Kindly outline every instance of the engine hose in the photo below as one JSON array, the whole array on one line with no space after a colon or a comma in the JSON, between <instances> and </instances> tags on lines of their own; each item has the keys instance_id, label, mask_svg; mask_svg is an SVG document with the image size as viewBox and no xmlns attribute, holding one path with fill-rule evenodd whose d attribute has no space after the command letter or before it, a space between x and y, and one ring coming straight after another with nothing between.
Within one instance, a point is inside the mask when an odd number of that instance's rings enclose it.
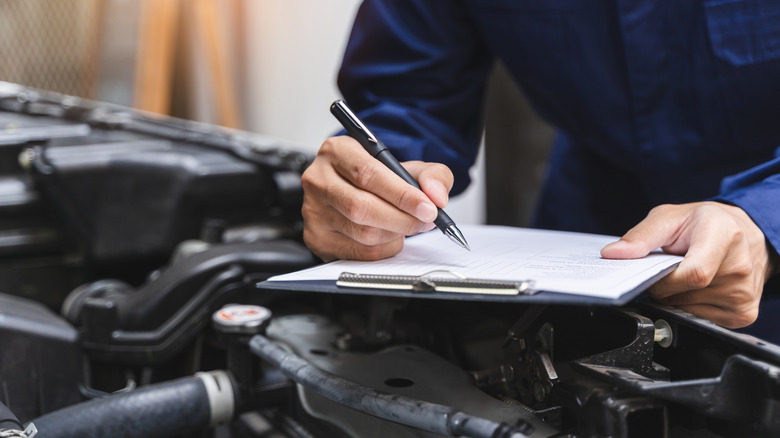
<instances>
[{"instance_id":1,"label":"engine hose","mask_svg":"<svg viewBox=\"0 0 780 438\"><path fill-rule=\"evenodd\" d=\"M333 401L359 411L396 423L449 436L461 436L475 438L524 438L533 431L533 426L527 423L514 426L470 415L451 407L397 395L383 393L347 380L316 367L306 360L288 351L262 335L254 335L250 341L250 348L253 353L281 370L283 374L293 381Z\"/></svg>"},{"instance_id":2,"label":"engine hose","mask_svg":"<svg viewBox=\"0 0 780 438\"><path fill-rule=\"evenodd\" d=\"M128 392L109 396L70 406L44 415L28 423L28 427L32 424L37 431L36 435L47 438L139 438L166 437L194 432L232 419L237 401L230 375L223 371L212 371L167 382L147 386Z\"/></svg>"}]
</instances>

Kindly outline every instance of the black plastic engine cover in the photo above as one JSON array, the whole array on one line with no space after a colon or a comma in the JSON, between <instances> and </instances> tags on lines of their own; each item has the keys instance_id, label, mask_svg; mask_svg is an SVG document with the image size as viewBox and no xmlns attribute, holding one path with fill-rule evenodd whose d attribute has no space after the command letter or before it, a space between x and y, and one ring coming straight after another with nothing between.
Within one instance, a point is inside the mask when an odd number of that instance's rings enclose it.
<instances>
[{"instance_id":1,"label":"black plastic engine cover","mask_svg":"<svg viewBox=\"0 0 780 438\"><path fill-rule=\"evenodd\" d=\"M78 387L82 374L81 350L78 331L60 317L42 305L26 299L0 293L0 384L3 389L0 393L0 399L23 423L40 415L82 401Z\"/></svg>"},{"instance_id":2,"label":"black plastic engine cover","mask_svg":"<svg viewBox=\"0 0 780 438\"><path fill-rule=\"evenodd\" d=\"M87 246L89 256L104 263L121 259L170 254L176 244L185 239L199 237L205 220L218 218L228 223L247 223L273 219L277 191L271 172L259 171L253 164L239 160L221 151L215 151L188 145L179 145L166 140L139 140L74 146L49 146L41 151L40 159L45 173L36 176L37 185L65 215L71 228Z\"/></svg>"},{"instance_id":3,"label":"black plastic engine cover","mask_svg":"<svg viewBox=\"0 0 780 438\"><path fill-rule=\"evenodd\" d=\"M126 107L90 101L0 82L0 291L33 299L53 309L59 308L68 292L81 284L106 277L119 278L136 285L142 283L148 273L167 263L177 244L188 239L220 240L224 230L252 227L263 231L262 239L302 239L300 175L311 159L310 155L295 151L293 144L255 134L135 111Z\"/></svg>"}]
</instances>

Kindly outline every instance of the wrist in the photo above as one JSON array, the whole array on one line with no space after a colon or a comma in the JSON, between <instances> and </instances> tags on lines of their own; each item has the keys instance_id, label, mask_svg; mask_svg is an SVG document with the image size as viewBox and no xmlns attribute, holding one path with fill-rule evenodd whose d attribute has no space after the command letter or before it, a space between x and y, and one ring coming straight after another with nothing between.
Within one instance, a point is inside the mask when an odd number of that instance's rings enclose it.
<instances>
[{"instance_id":1,"label":"wrist","mask_svg":"<svg viewBox=\"0 0 780 438\"><path fill-rule=\"evenodd\" d=\"M757 248L761 238L764 242L766 254L766 263L764 273L764 284L774 276L780 272L780 257L775 249L749 214L739 206L729 203L718 201L714 201L721 204L734 214L738 221L743 224L743 229L748 231L749 238Z\"/></svg>"}]
</instances>

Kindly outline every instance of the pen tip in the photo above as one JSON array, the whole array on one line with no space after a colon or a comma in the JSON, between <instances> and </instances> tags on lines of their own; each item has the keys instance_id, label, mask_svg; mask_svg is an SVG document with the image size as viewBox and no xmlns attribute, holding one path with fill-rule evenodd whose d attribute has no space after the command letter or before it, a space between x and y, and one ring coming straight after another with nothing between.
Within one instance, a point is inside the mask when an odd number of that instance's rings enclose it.
<instances>
[{"instance_id":1,"label":"pen tip","mask_svg":"<svg viewBox=\"0 0 780 438\"><path fill-rule=\"evenodd\" d=\"M452 241L456 243L463 248L468 249L466 250L471 251L469 246L465 238L459 229L455 225L451 225L446 229L445 233Z\"/></svg>"}]
</instances>

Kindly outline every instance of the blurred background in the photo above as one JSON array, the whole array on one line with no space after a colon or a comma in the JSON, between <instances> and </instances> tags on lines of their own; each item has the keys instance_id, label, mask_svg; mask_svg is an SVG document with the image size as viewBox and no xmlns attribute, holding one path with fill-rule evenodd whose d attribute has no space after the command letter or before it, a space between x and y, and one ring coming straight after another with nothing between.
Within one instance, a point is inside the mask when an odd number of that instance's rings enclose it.
<instances>
[{"instance_id":1,"label":"blurred background","mask_svg":"<svg viewBox=\"0 0 780 438\"><path fill-rule=\"evenodd\" d=\"M240 129L289 140L314 153L324 139L340 128L328 111L329 104L339 96L336 75L359 1L259 0L2 0L0 4L0 80L133 107L143 110ZM500 65L492 76L487 102L486 147L472 173L474 184L447 209L456 222L525 225L536 197L536 189L546 170L546 156L554 131L537 119Z\"/></svg>"}]
</instances>

